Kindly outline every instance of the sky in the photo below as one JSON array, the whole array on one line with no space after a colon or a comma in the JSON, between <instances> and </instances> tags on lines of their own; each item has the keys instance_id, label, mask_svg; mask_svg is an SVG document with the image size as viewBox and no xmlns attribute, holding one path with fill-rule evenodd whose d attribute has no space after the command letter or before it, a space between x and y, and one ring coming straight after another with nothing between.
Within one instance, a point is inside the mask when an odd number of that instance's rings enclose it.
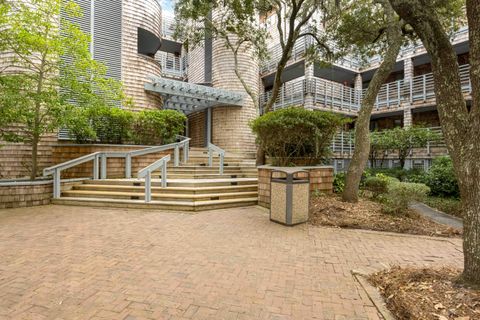
<instances>
[{"instance_id":1,"label":"sky","mask_svg":"<svg viewBox=\"0 0 480 320\"><path fill-rule=\"evenodd\" d=\"M164 12L173 14L174 8L174 0L161 0L161 2L162 8Z\"/></svg>"}]
</instances>

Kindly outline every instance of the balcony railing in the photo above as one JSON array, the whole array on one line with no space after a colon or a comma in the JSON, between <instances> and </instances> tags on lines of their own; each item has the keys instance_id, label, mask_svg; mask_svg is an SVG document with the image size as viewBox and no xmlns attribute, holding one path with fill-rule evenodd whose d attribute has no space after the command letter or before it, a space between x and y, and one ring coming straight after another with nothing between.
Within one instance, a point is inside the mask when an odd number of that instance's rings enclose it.
<instances>
[{"instance_id":1,"label":"balcony railing","mask_svg":"<svg viewBox=\"0 0 480 320\"><path fill-rule=\"evenodd\" d=\"M371 57L366 63L355 57L350 55L341 58L334 62L334 64L358 71L358 73L363 66L367 68L374 67L382 61L382 57L378 56ZM314 44L314 39L310 36L299 38L297 41L292 52L292 57L287 63L287 65L294 63L303 59L307 49ZM275 71L282 54L282 50L280 44L278 44L269 49L270 58L262 64L260 70L262 75ZM452 43L460 42L468 39L468 27L462 27L451 35L451 39ZM410 53L413 53L424 48L422 42L417 42L402 48L399 54L400 57ZM336 47L335 45L329 44L331 50L335 51Z\"/></svg>"},{"instance_id":2,"label":"balcony railing","mask_svg":"<svg viewBox=\"0 0 480 320\"><path fill-rule=\"evenodd\" d=\"M159 51L156 55L156 59L160 64L162 68L162 75L168 78L183 79L187 73L186 62L186 56L176 56L170 53Z\"/></svg>"},{"instance_id":3,"label":"balcony railing","mask_svg":"<svg viewBox=\"0 0 480 320\"><path fill-rule=\"evenodd\" d=\"M305 36L297 40L292 51L291 57L287 63L289 65L294 63L303 59L308 48L314 45L314 40L312 36ZM266 61L261 64L260 70L261 74L266 74L275 71L281 58L282 54L282 49L280 44L276 44L278 45L273 46L269 51L270 58ZM361 65L360 61L350 56L346 56L334 62L336 65L340 65L347 68L352 69L359 69ZM335 46L331 46L331 50L335 50Z\"/></svg>"},{"instance_id":4,"label":"balcony railing","mask_svg":"<svg viewBox=\"0 0 480 320\"><path fill-rule=\"evenodd\" d=\"M327 108L333 111L350 112L358 112L367 89L359 90L331 81L319 78L301 79L289 82L283 85L273 107L273 110L294 105L305 105L306 99L310 98L313 103L313 107ZM430 73L414 77L411 81L407 80L401 80L385 84L381 88L375 103L375 111L386 111L400 108L407 104L433 103L435 98L433 75ZM469 65L462 65L460 68L460 76L462 89L463 93L467 94L471 93L471 85L469 75ZM271 92L266 92L260 96L260 104L263 108L271 96Z\"/></svg>"}]
</instances>

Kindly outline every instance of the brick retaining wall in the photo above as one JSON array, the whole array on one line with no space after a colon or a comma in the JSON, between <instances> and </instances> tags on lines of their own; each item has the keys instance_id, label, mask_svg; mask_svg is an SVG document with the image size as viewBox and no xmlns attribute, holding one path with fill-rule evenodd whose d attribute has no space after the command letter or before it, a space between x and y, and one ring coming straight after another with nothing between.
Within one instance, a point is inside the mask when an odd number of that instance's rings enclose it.
<instances>
[{"instance_id":1,"label":"brick retaining wall","mask_svg":"<svg viewBox=\"0 0 480 320\"><path fill-rule=\"evenodd\" d=\"M51 180L47 180L45 181L35 181L33 182L29 181L6 183L0 183L0 209L9 208L28 207L42 205L46 205L51 202L53 191L53 185ZM62 189L69 189L76 181L66 181L62 183Z\"/></svg>"},{"instance_id":2,"label":"brick retaining wall","mask_svg":"<svg viewBox=\"0 0 480 320\"><path fill-rule=\"evenodd\" d=\"M312 193L318 191L329 194L333 193L334 168L330 166L320 166L318 167L302 167L302 169L310 172L310 192ZM270 187L271 171L277 169L276 167L263 166L258 168L258 205L268 208L270 207ZM274 173L274 177L279 177L284 176L280 173ZM306 174L299 173L298 177L306 177Z\"/></svg>"}]
</instances>

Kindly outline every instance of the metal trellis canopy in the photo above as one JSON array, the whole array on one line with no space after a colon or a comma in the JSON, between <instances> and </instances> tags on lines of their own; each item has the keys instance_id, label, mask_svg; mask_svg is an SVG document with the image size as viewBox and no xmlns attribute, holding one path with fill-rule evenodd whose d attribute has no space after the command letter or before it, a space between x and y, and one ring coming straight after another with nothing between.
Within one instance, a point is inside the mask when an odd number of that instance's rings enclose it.
<instances>
[{"instance_id":1,"label":"metal trellis canopy","mask_svg":"<svg viewBox=\"0 0 480 320\"><path fill-rule=\"evenodd\" d=\"M211 87L203 85L194 84L180 81L156 77L150 77L151 82L145 83L145 90L157 93L163 96L164 100L164 108L169 109L173 109L184 112L186 114L217 106L226 106L241 107L244 96L239 93Z\"/></svg>"}]
</instances>

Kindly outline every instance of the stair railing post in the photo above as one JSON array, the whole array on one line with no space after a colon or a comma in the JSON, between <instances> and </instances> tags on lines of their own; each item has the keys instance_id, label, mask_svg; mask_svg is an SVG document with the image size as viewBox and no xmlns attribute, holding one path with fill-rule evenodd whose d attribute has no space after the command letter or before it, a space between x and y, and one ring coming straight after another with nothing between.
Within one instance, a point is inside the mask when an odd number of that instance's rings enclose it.
<instances>
[{"instance_id":1,"label":"stair railing post","mask_svg":"<svg viewBox=\"0 0 480 320\"><path fill-rule=\"evenodd\" d=\"M106 179L107 177L107 158L105 153L102 153L101 156L101 179Z\"/></svg>"},{"instance_id":2,"label":"stair railing post","mask_svg":"<svg viewBox=\"0 0 480 320\"><path fill-rule=\"evenodd\" d=\"M161 185L162 188L166 188L167 186L167 163L165 162L163 162L161 169L162 174Z\"/></svg>"},{"instance_id":3,"label":"stair railing post","mask_svg":"<svg viewBox=\"0 0 480 320\"><path fill-rule=\"evenodd\" d=\"M53 179L53 198L56 199L60 198L61 190L61 170L57 168L57 169L54 170Z\"/></svg>"},{"instance_id":4,"label":"stair railing post","mask_svg":"<svg viewBox=\"0 0 480 320\"><path fill-rule=\"evenodd\" d=\"M99 178L99 158L98 154L94 156L93 163L93 180L98 180Z\"/></svg>"},{"instance_id":5,"label":"stair railing post","mask_svg":"<svg viewBox=\"0 0 480 320\"><path fill-rule=\"evenodd\" d=\"M145 202L151 202L151 174L150 169L147 173L147 174L145 177ZM164 178L162 175L162 179Z\"/></svg>"},{"instance_id":6,"label":"stair railing post","mask_svg":"<svg viewBox=\"0 0 480 320\"><path fill-rule=\"evenodd\" d=\"M125 178L131 178L131 155L132 154L128 153L125 158Z\"/></svg>"},{"instance_id":7,"label":"stair railing post","mask_svg":"<svg viewBox=\"0 0 480 320\"><path fill-rule=\"evenodd\" d=\"M223 175L224 171L224 153L222 153L224 152L220 153L220 160L219 171L220 175Z\"/></svg>"},{"instance_id":8,"label":"stair railing post","mask_svg":"<svg viewBox=\"0 0 480 320\"><path fill-rule=\"evenodd\" d=\"M183 163L186 164L188 160L188 141L186 141L183 145Z\"/></svg>"},{"instance_id":9,"label":"stair railing post","mask_svg":"<svg viewBox=\"0 0 480 320\"><path fill-rule=\"evenodd\" d=\"M179 166L179 146L177 143L174 148L174 166L177 167Z\"/></svg>"},{"instance_id":10,"label":"stair railing post","mask_svg":"<svg viewBox=\"0 0 480 320\"><path fill-rule=\"evenodd\" d=\"M211 148L209 148L208 151L208 166L211 167L212 167L213 163L213 153Z\"/></svg>"}]
</instances>

